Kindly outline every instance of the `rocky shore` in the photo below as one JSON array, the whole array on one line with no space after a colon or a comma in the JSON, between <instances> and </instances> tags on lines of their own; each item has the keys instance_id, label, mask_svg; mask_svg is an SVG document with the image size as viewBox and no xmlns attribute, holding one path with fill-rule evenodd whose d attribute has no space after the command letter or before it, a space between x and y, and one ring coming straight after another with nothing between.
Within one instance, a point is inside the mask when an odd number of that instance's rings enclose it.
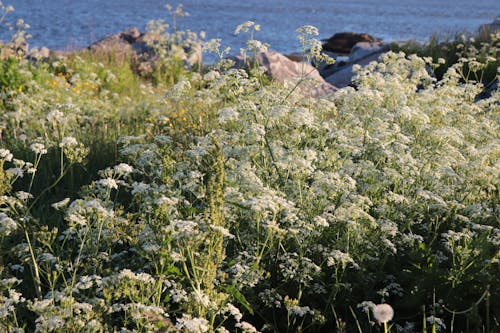
<instances>
[{"instance_id":1,"label":"rocky shore","mask_svg":"<svg viewBox=\"0 0 500 333\"><path fill-rule=\"evenodd\" d=\"M353 67L358 66L364 66L379 59L381 55L389 50L389 45L382 40L366 33L340 32L323 41L322 52L336 61L332 64L323 62L312 64L306 61L305 57L300 53L282 54L276 51L267 51L259 53L253 60L258 66L262 66L271 80L281 82L308 79L300 85L305 95L313 97L319 97L336 91L341 88L352 85ZM171 48L175 46L161 44L161 37L151 33L141 33L136 27L106 37L90 45L88 50L99 55L111 55L118 61L131 61L131 66L139 75L144 76L150 75L154 70L158 58L159 48L164 47ZM202 68L203 63L201 42L196 40L179 46L181 50L175 54L181 55L181 60L190 68ZM482 25L478 30L479 35L500 31L500 15L491 23ZM44 47L29 54L38 59L48 58L52 55L62 54L62 51L52 51ZM235 67L243 67L248 65L247 61L239 54L228 57L235 62ZM28 45L25 50L28 54Z\"/></svg>"}]
</instances>

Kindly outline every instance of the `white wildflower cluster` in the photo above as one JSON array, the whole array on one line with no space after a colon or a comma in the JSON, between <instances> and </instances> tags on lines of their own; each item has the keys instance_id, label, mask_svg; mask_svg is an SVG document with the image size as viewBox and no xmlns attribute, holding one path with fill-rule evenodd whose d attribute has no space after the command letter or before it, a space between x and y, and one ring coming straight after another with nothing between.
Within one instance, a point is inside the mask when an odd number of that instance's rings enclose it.
<instances>
[{"instance_id":1,"label":"white wildflower cluster","mask_svg":"<svg viewBox=\"0 0 500 333\"><path fill-rule=\"evenodd\" d=\"M327 266L333 266L348 267L346 266L351 265L355 268L359 268L359 266L349 254L338 250L333 250L329 255L326 260Z\"/></svg>"},{"instance_id":2,"label":"white wildflower cluster","mask_svg":"<svg viewBox=\"0 0 500 333\"><path fill-rule=\"evenodd\" d=\"M142 84L140 103L131 98L120 99L110 86L121 84L104 64L93 63L94 73L77 73L63 57L49 65L66 73L54 79L52 95L30 96L30 102L21 94L10 96L14 111L0 114L0 123L14 127L5 131L24 135L18 142L35 160L31 163L14 158L10 150L0 147L0 250L4 263L0 288L0 330L12 331L16 320L38 332L59 331L117 331L256 332L255 319L262 331L320 331L335 326L342 330L342 318L330 309L353 307L350 303L378 295L383 305L367 301L358 304L358 311L386 326L395 319L398 331L415 331L417 326L401 321L387 301L407 305L430 296L421 286L436 284L436 293L447 296L449 304L462 304L462 297L473 303L497 281L500 237L498 198L499 153L498 90L485 99L475 98L484 87L467 79L465 70L479 71L495 59L465 56L439 80L431 71L444 61L387 51L377 63L353 67L355 84L322 99L305 98L300 90L264 80L258 70L228 69L219 64L207 73L177 76L167 85ZM61 187L38 190L36 177L42 156L55 146L63 154L56 164L82 163L89 150L81 142L96 142L72 131L72 125L89 133L119 117L121 126L144 123L143 135L122 137L118 141L120 162L103 167L78 193L65 185L79 181L80 168L61 178ZM151 24L162 40L152 46L158 53L158 71L176 72L178 64L169 57L184 61L196 39L191 33L170 32L164 23ZM310 38L319 35L316 27L306 26L297 29L307 57L319 65L329 62L321 56L321 43ZM268 46L252 37L261 28L253 22L245 22L235 31L251 34L244 54L248 60ZM67 92L74 96L85 82L96 86L71 103L59 104ZM428 317L427 323L445 332L445 318ZM203 46L224 55L217 40ZM104 119L94 119L90 110L104 110ZM34 123L34 119L43 123L43 129L21 125ZM498 291L491 287L485 295L498 298ZM15 183L26 173L34 178ZM77 67L87 63L75 56ZM118 105L121 112L107 113ZM58 176L48 172L48 181ZM22 296L16 289L29 291Z\"/></svg>"},{"instance_id":3,"label":"white wildflower cluster","mask_svg":"<svg viewBox=\"0 0 500 333\"><path fill-rule=\"evenodd\" d=\"M6 214L2 212L0 212L0 235L7 236L14 232L18 229L18 224L11 218Z\"/></svg>"},{"instance_id":4,"label":"white wildflower cluster","mask_svg":"<svg viewBox=\"0 0 500 333\"><path fill-rule=\"evenodd\" d=\"M218 114L219 118L219 123L221 124L225 124L232 121L237 121L239 117L239 113L233 108L224 108L220 110L219 110Z\"/></svg>"},{"instance_id":5,"label":"white wildflower cluster","mask_svg":"<svg viewBox=\"0 0 500 333\"><path fill-rule=\"evenodd\" d=\"M0 158L5 161L9 162L12 161L13 155L10 151L11 150L1 148L0 151Z\"/></svg>"},{"instance_id":6,"label":"white wildflower cluster","mask_svg":"<svg viewBox=\"0 0 500 333\"><path fill-rule=\"evenodd\" d=\"M36 154L38 155L42 155L47 154L48 150L47 149L43 143L34 143L30 145L30 149Z\"/></svg>"},{"instance_id":7,"label":"white wildflower cluster","mask_svg":"<svg viewBox=\"0 0 500 333\"><path fill-rule=\"evenodd\" d=\"M186 330L187 332L198 333L208 332L209 330L209 325L208 321L204 318L193 318L187 315L183 314L183 316L182 317L177 319L176 328Z\"/></svg>"},{"instance_id":8,"label":"white wildflower cluster","mask_svg":"<svg viewBox=\"0 0 500 333\"><path fill-rule=\"evenodd\" d=\"M59 145L59 147L63 148L67 148L75 146L78 144L77 140L73 137L64 137Z\"/></svg>"}]
</instances>

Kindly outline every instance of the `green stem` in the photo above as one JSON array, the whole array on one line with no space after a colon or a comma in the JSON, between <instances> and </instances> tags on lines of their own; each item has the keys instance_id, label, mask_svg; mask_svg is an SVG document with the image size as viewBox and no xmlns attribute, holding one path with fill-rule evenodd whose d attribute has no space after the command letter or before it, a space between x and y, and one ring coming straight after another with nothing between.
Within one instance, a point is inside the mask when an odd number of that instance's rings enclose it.
<instances>
[{"instance_id":1,"label":"green stem","mask_svg":"<svg viewBox=\"0 0 500 333\"><path fill-rule=\"evenodd\" d=\"M28 234L26 227L24 229L25 237L27 241L30 254L33 265L33 270L34 276L32 276L34 281L36 294L39 299L42 299L41 286L41 282L38 265L36 261L35 256L29 235Z\"/></svg>"}]
</instances>

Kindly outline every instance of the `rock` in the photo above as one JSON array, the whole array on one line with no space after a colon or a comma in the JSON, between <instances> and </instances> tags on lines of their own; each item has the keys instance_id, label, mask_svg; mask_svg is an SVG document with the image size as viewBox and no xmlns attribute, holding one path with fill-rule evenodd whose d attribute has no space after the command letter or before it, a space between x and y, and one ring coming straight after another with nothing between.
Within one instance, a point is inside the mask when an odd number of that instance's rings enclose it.
<instances>
[{"instance_id":1,"label":"rock","mask_svg":"<svg viewBox=\"0 0 500 333\"><path fill-rule=\"evenodd\" d=\"M266 69L266 73L273 79L284 84L284 80L288 80L305 77L313 79L322 82L323 79L315 67L303 62L298 63L290 60L286 57L279 53L274 51L268 51L266 52L262 52L257 55L256 59L260 66L264 66Z\"/></svg>"},{"instance_id":2,"label":"rock","mask_svg":"<svg viewBox=\"0 0 500 333\"><path fill-rule=\"evenodd\" d=\"M380 56L383 53L378 53L372 54L359 60L358 62L354 63L350 63L342 67L337 71L330 75L325 77L325 81L339 88L345 87L351 84L351 81L354 75L352 69L354 64L359 64L360 66L364 66L373 61L378 61Z\"/></svg>"},{"instance_id":3,"label":"rock","mask_svg":"<svg viewBox=\"0 0 500 333\"><path fill-rule=\"evenodd\" d=\"M137 28L133 28L122 32L107 36L100 40L94 43L89 46L89 50L100 55L106 55L112 57L116 60L120 62L129 59L134 52L132 45L131 45L140 34Z\"/></svg>"},{"instance_id":4,"label":"rock","mask_svg":"<svg viewBox=\"0 0 500 333\"><path fill-rule=\"evenodd\" d=\"M318 62L319 61L313 61L313 64L318 70L322 76L323 77L324 77L321 73L325 71L328 71L335 66L335 63L336 63L339 56L336 54L332 52L326 51L323 50L322 53L327 56L335 60L335 62L334 64L327 63L326 61L322 61Z\"/></svg>"},{"instance_id":5,"label":"rock","mask_svg":"<svg viewBox=\"0 0 500 333\"><path fill-rule=\"evenodd\" d=\"M152 74L156 67L156 63L160 58L156 51L159 49L154 46L160 46L164 36L150 32L141 34L136 27L108 36L90 45L88 49L101 55L108 55L118 61L131 61L132 68L140 75L144 76L148 76ZM168 57L175 55L184 61L185 65L189 68L202 65L202 48L201 43L192 42L183 46L177 45L164 46L169 49L165 51Z\"/></svg>"},{"instance_id":6,"label":"rock","mask_svg":"<svg viewBox=\"0 0 500 333\"><path fill-rule=\"evenodd\" d=\"M24 56L30 55L29 54L29 45L30 44L25 41L19 42L21 43L15 42L7 42L5 45L0 39L0 60L11 57Z\"/></svg>"},{"instance_id":7,"label":"rock","mask_svg":"<svg viewBox=\"0 0 500 333\"><path fill-rule=\"evenodd\" d=\"M374 37L368 34L362 34L350 32L341 32L343 33L338 33L327 39L323 45L323 50L333 52L338 54L345 55L349 54L354 45L360 42L380 42L381 40Z\"/></svg>"},{"instance_id":8,"label":"rock","mask_svg":"<svg viewBox=\"0 0 500 333\"><path fill-rule=\"evenodd\" d=\"M141 34L137 28L138 27L134 27L134 28L122 32L120 37L124 40L131 44L135 42L141 35Z\"/></svg>"},{"instance_id":9,"label":"rock","mask_svg":"<svg viewBox=\"0 0 500 333\"><path fill-rule=\"evenodd\" d=\"M349 55L349 62L356 62L364 58L373 54L378 53L384 52L388 50L388 46L383 44L379 42L360 42L355 44L351 51Z\"/></svg>"},{"instance_id":10,"label":"rock","mask_svg":"<svg viewBox=\"0 0 500 333\"><path fill-rule=\"evenodd\" d=\"M286 57L291 60L295 62L303 62L307 61L307 60L303 53L299 52L292 52L294 53L286 54L285 53L285 57Z\"/></svg>"},{"instance_id":11,"label":"rock","mask_svg":"<svg viewBox=\"0 0 500 333\"><path fill-rule=\"evenodd\" d=\"M46 59L50 57L50 49L44 46L40 48L39 52L39 56L44 59Z\"/></svg>"},{"instance_id":12,"label":"rock","mask_svg":"<svg viewBox=\"0 0 500 333\"><path fill-rule=\"evenodd\" d=\"M182 59L189 68L202 65L202 46L200 42L195 41L191 41L182 45L167 46L167 53L174 54ZM147 54L150 58L154 58L155 54L154 45L158 46L162 42L163 36L152 32L148 32L142 34L133 40L132 46L136 54L141 55Z\"/></svg>"},{"instance_id":13,"label":"rock","mask_svg":"<svg viewBox=\"0 0 500 333\"><path fill-rule=\"evenodd\" d=\"M482 92L478 94L475 98L475 100L476 102L481 100L486 99L491 97L493 93L499 91L499 81L500 80L496 79L485 86Z\"/></svg>"},{"instance_id":14,"label":"rock","mask_svg":"<svg viewBox=\"0 0 500 333\"><path fill-rule=\"evenodd\" d=\"M299 88L305 96L315 97L319 97L337 90L338 89L325 81L316 68L304 62L296 62L291 60L285 56L275 51L266 51L257 54L254 61L260 66L264 67L266 73L270 79L282 83L289 81L297 81L305 78L309 79L300 83ZM244 68L253 65L240 55L229 58L235 62L235 67L240 68Z\"/></svg>"},{"instance_id":15,"label":"rock","mask_svg":"<svg viewBox=\"0 0 500 333\"><path fill-rule=\"evenodd\" d=\"M48 48L44 46L39 49L36 47L31 49L30 52L26 57L29 61L31 61L35 63L40 60L45 60L49 58L51 54L51 52Z\"/></svg>"},{"instance_id":16,"label":"rock","mask_svg":"<svg viewBox=\"0 0 500 333\"><path fill-rule=\"evenodd\" d=\"M309 97L318 98L335 93L338 89L338 88L331 84L327 82L325 82L320 85L315 87L310 88L308 91L306 91L305 95ZM305 89L302 89L303 93L304 93Z\"/></svg>"},{"instance_id":17,"label":"rock","mask_svg":"<svg viewBox=\"0 0 500 333\"><path fill-rule=\"evenodd\" d=\"M498 32L500 31L500 16L498 16L492 23L486 24L481 25L481 26L479 29L479 33L482 34L486 34Z\"/></svg>"}]
</instances>

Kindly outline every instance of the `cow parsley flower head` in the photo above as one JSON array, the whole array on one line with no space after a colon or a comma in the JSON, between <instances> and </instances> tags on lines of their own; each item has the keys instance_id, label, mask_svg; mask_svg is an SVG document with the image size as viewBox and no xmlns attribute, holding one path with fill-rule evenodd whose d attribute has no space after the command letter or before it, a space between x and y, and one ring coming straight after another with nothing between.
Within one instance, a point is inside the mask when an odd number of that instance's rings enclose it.
<instances>
[{"instance_id":1,"label":"cow parsley flower head","mask_svg":"<svg viewBox=\"0 0 500 333\"><path fill-rule=\"evenodd\" d=\"M4 148L0 149L0 159L3 159L5 161L11 161L13 157L13 154L7 149L2 149Z\"/></svg>"},{"instance_id":2,"label":"cow parsley flower head","mask_svg":"<svg viewBox=\"0 0 500 333\"><path fill-rule=\"evenodd\" d=\"M209 331L209 324L207 320L203 318L191 318L190 316L183 314L182 318L177 319L176 328L180 329L184 329L188 332L198 333L201 332L205 332Z\"/></svg>"},{"instance_id":3,"label":"cow parsley flower head","mask_svg":"<svg viewBox=\"0 0 500 333\"><path fill-rule=\"evenodd\" d=\"M221 124L225 124L228 122L234 121L238 120L239 116L238 112L235 108L227 107L222 109L218 111L219 123Z\"/></svg>"},{"instance_id":4,"label":"cow parsley flower head","mask_svg":"<svg viewBox=\"0 0 500 333\"><path fill-rule=\"evenodd\" d=\"M125 176L133 172L134 170L135 169L126 163L121 163L117 165L115 165L115 167L113 169L117 174Z\"/></svg>"},{"instance_id":5,"label":"cow parsley flower head","mask_svg":"<svg viewBox=\"0 0 500 333\"><path fill-rule=\"evenodd\" d=\"M42 155L47 154L48 150L46 148L44 144L40 143L34 143L30 145L30 148L34 153L38 155Z\"/></svg>"},{"instance_id":6,"label":"cow parsley flower head","mask_svg":"<svg viewBox=\"0 0 500 333\"><path fill-rule=\"evenodd\" d=\"M54 110L53 110L48 113L46 118L47 120L48 121L52 123L62 123L64 120L64 114L60 111L56 109Z\"/></svg>"},{"instance_id":7,"label":"cow parsley flower head","mask_svg":"<svg viewBox=\"0 0 500 333\"><path fill-rule=\"evenodd\" d=\"M118 184L115 179L111 178L108 177L108 178L101 179L95 182L95 184L103 187L104 188L114 189L118 189Z\"/></svg>"},{"instance_id":8,"label":"cow parsley flower head","mask_svg":"<svg viewBox=\"0 0 500 333\"><path fill-rule=\"evenodd\" d=\"M56 202L51 205L54 209L58 210L62 209L68 205L70 201L70 198L66 198L58 202Z\"/></svg>"},{"instance_id":9,"label":"cow parsley flower head","mask_svg":"<svg viewBox=\"0 0 500 333\"><path fill-rule=\"evenodd\" d=\"M7 236L9 235L16 230L17 230L18 227L16 222L4 213L2 213L4 212L0 213L0 235L4 235Z\"/></svg>"},{"instance_id":10,"label":"cow parsley flower head","mask_svg":"<svg viewBox=\"0 0 500 333\"><path fill-rule=\"evenodd\" d=\"M76 146L78 144L77 140L73 137L64 137L59 145L59 147L63 148L68 147Z\"/></svg>"}]
</instances>

